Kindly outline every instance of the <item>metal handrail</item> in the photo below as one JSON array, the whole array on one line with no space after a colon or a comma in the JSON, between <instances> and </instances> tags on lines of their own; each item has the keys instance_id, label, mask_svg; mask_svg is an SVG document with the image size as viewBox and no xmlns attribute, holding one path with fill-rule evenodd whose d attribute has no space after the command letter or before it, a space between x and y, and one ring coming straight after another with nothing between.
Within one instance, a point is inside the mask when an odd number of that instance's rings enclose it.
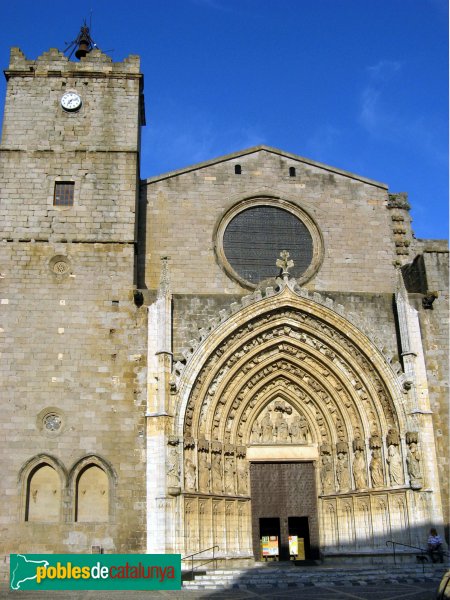
<instances>
[{"instance_id":1,"label":"metal handrail","mask_svg":"<svg viewBox=\"0 0 450 600\"><path fill-rule=\"evenodd\" d=\"M419 547L394 541L395 540L386 540L386 545L392 544L393 550L394 564L396 564L396 554L395 550L396 546L401 546L410 548L418 550L424 555L428 553L426 549ZM425 570L425 565L423 561L422 562L423 573ZM443 551L443 554L447 556L448 558L449 554L447 552Z\"/></svg>"},{"instance_id":2,"label":"metal handrail","mask_svg":"<svg viewBox=\"0 0 450 600\"><path fill-rule=\"evenodd\" d=\"M215 556L215 549L219 550L220 549L218 545L213 546L205 549L192 554L186 556L181 559L182 561L186 560L191 559L191 574L192 580L194 577L194 568L198 569L200 567L210 563L210 562L214 562L217 567L217 560ZM208 551L212 549L212 558L202 563L197 565L194 567L194 563L193 557Z\"/></svg>"}]
</instances>

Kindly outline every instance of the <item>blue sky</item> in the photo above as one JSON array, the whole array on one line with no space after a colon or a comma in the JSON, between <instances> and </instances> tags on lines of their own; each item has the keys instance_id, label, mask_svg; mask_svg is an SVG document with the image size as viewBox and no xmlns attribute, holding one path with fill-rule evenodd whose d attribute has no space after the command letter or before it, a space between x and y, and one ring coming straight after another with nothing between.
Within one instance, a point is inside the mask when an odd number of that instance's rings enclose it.
<instances>
[{"instance_id":1,"label":"blue sky","mask_svg":"<svg viewBox=\"0 0 450 600\"><path fill-rule=\"evenodd\" d=\"M75 38L84 17L89 17L92 8L92 36L100 48L119 61L129 54L140 54L145 78L147 125L143 132L142 177L147 177L263 143L389 184L391 192L407 191L412 205L413 227L418 238L447 238L448 232L448 0L126 0L79 0L75 4L55 0L0 0L0 21L3 25L0 49L2 69L8 66L9 46L19 46L31 60L52 46L63 50L66 42ZM0 82L0 108L3 112L5 81Z\"/></svg>"}]
</instances>

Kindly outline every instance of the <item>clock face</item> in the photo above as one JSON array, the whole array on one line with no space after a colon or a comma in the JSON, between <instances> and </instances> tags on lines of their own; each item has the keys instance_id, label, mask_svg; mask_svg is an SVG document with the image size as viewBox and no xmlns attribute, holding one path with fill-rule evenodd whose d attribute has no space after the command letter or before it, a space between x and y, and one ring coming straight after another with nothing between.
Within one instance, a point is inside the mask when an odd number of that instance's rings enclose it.
<instances>
[{"instance_id":1,"label":"clock face","mask_svg":"<svg viewBox=\"0 0 450 600\"><path fill-rule=\"evenodd\" d=\"M77 93L73 92L66 92L61 99L61 105L64 110L72 112L78 110L81 106L81 102L82 104L81 98Z\"/></svg>"}]
</instances>

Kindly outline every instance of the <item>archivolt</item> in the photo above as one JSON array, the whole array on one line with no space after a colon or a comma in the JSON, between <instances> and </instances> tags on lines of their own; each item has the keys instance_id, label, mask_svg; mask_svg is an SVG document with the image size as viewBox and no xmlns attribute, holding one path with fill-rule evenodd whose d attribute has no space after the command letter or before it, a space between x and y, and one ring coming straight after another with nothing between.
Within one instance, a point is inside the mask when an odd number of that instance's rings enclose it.
<instances>
[{"instance_id":1,"label":"archivolt","mask_svg":"<svg viewBox=\"0 0 450 600\"><path fill-rule=\"evenodd\" d=\"M252 425L265 406L276 397L282 398L306 416L315 442L332 444L372 436L384 437L391 430L405 432L405 417L402 407L402 393L399 380L382 354L358 328L331 309L299 296L287 287L279 294L259 301L239 311L221 325L197 347L181 376L178 396L177 435L241 445L248 444Z\"/></svg>"}]
</instances>

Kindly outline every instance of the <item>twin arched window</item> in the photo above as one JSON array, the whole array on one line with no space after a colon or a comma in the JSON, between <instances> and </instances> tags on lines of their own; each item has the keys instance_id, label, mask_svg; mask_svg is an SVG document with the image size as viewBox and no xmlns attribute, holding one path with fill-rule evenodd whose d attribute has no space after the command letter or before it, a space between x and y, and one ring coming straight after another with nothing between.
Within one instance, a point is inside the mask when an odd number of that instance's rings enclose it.
<instances>
[{"instance_id":1,"label":"twin arched window","mask_svg":"<svg viewBox=\"0 0 450 600\"><path fill-rule=\"evenodd\" d=\"M62 520L63 507L63 496L68 496L71 500L72 509L71 520L78 522L104 522L110 519L110 504L111 494L110 489L111 477L102 461L96 457L88 457L77 463L68 475L60 464L49 457L45 457L33 461L23 473L23 478L25 501L25 521L36 522L58 522Z\"/></svg>"}]
</instances>

